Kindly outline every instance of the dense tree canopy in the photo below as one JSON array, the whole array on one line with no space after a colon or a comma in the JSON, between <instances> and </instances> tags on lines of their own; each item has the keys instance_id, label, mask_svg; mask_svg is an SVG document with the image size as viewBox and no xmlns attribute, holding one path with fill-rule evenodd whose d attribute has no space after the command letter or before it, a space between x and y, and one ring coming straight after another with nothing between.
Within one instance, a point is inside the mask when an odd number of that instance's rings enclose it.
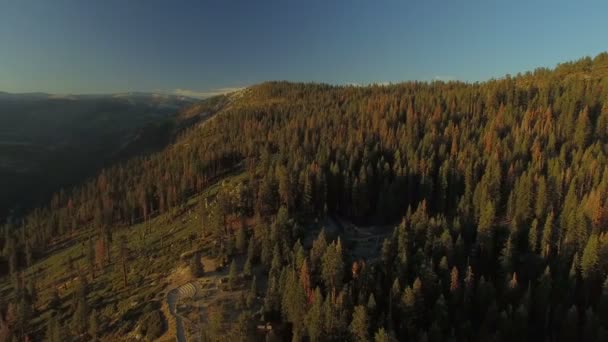
<instances>
[{"instance_id":1,"label":"dense tree canopy","mask_svg":"<svg viewBox=\"0 0 608 342\"><path fill-rule=\"evenodd\" d=\"M202 234L210 234L217 243L216 255L248 254L245 270L260 262L269 274L263 309L270 315L290 324L293 339L330 340L482 340L540 339L548 335L553 340L601 340L607 338L608 214L608 53L557 67L480 83L440 82L361 87L275 82L255 86L235 97L212 119L184 133L176 143L162 152L107 169L86 185L58 193L47 207L33 211L17 229L4 227L3 256L12 272L28 265L57 240L82 229L95 229L100 246L112 244L112 230L172 210L228 172L241 171L248 175L240 184L221 188L214 200L199 209L204 212ZM340 238L319 233L306 251L299 240L307 236L306 223L330 216L363 225L398 224L374 260L355 260ZM86 331L85 305L79 300L73 324L74 331ZM236 218L255 218L254 228L233 224ZM56 335L56 322L51 322L48 335Z\"/></svg>"}]
</instances>

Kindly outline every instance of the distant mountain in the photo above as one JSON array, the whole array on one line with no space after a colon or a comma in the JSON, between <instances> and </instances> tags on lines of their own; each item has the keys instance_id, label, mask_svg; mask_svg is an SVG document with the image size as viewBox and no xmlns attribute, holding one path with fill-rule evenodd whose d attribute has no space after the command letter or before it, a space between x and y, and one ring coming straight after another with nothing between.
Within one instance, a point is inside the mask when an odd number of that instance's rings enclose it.
<instances>
[{"instance_id":1,"label":"distant mountain","mask_svg":"<svg viewBox=\"0 0 608 342\"><path fill-rule=\"evenodd\" d=\"M53 96L50 94L38 92L26 93L16 93L0 92L0 100L32 100L50 98L48 97Z\"/></svg>"},{"instance_id":2,"label":"distant mountain","mask_svg":"<svg viewBox=\"0 0 608 342\"><path fill-rule=\"evenodd\" d=\"M104 94L54 94L41 92L15 93L4 92L0 91L0 100L18 100L22 101L39 100L58 100L62 99L67 100L97 100L114 98L119 99L124 99L149 103L169 103L173 102L178 103L190 103L200 101L196 98L180 95L164 93L146 92L131 92Z\"/></svg>"},{"instance_id":3,"label":"distant mountain","mask_svg":"<svg viewBox=\"0 0 608 342\"><path fill-rule=\"evenodd\" d=\"M128 93L105 95L60 95L41 93L25 93L15 94L0 92L0 187L3 192L0 202L0 217L11 208L27 207L31 203L37 203L46 199L48 195L62 187L76 183L112 161L156 150L168 142L177 124L181 120L178 114L182 109L190 107L200 100L183 96L149 93Z\"/></svg>"}]
</instances>

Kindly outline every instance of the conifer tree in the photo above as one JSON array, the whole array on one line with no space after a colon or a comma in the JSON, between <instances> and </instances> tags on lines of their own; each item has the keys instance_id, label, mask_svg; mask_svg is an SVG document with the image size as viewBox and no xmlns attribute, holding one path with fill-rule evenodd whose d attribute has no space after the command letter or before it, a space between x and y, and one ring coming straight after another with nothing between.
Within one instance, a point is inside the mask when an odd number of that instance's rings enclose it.
<instances>
[{"instance_id":1,"label":"conifer tree","mask_svg":"<svg viewBox=\"0 0 608 342\"><path fill-rule=\"evenodd\" d=\"M369 339L368 333L369 325L369 320L366 307L361 305L359 305L354 308L353 317L349 327L349 329L354 341L363 342L367 342Z\"/></svg>"},{"instance_id":2,"label":"conifer tree","mask_svg":"<svg viewBox=\"0 0 608 342\"><path fill-rule=\"evenodd\" d=\"M98 339L99 329L99 324L97 311L94 308L91 312L89 322L89 330L88 330L90 337L91 335L92 340L96 340Z\"/></svg>"},{"instance_id":3,"label":"conifer tree","mask_svg":"<svg viewBox=\"0 0 608 342\"><path fill-rule=\"evenodd\" d=\"M322 341L324 340L323 336L324 332L323 327L323 322L324 318L323 307L324 299L322 295L321 290L317 287L314 292L313 296L313 300L310 308L306 316L306 322L308 334L311 342Z\"/></svg>"},{"instance_id":4,"label":"conifer tree","mask_svg":"<svg viewBox=\"0 0 608 342\"><path fill-rule=\"evenodd\" d=\"M204 272L204 268L201 262L201 258L199 253L195 253L192 257L190 261L190 271L192 276L196 278L203 276Z\"/></svg>"},{"instance_id":5,"label":"conifer tree","mask_svg":"<svg viewBox=\"0 0 608 342\"><path fill-rule=\"evenodd\" d=\"M229 271L228 280L229 278L229 285L231 289L234 289L237 283L238 279L238 270L236 262L237 261L233 259L230 266Z\"/></svg>"},{"instance_id":6,"label":"conifer tree","mask_svg":"<svg viewBox=\"0 0 608 342\"><path fill-rule=\"evenodd\" d=\"M598 237L594 233L588 240L582 255L581 264L581 274L584 279L588 279L597 276L599 271L599 264L598 241Z\"/></svg>"},{"instance_id":7,"label":"conifer tree","mask_svg":"<svg viewBox=\"0 0 608 342\"><path fill-rule=\"evenodd\" d=\"M342 253L342 249L340 240L339 240L329 245L322 258L322 276L325 284L328 289L340 289L342 285L342 281L344 276L344 265Z\"/></svg>"},{"instance_id":8,"label":"conifer tree","mask_svg":"<svg viewBox=\"0 0 608 342\"><path fill-rule=\"evenodd\" d=\"M246 251L247 245L247 239L244 224L241 224L237 232L235 239L236 239L235 243L236 249L240 252L238 253L243 253Z\"/></svg>"},{"instance_id":9,"label":"conifer tree","mask_svg":"<svg viewBox=\"0 0 608 342\"><path fill-rule=\"evenodd\" d=\"M589 117L589 110L586 106L579 114L576 123L576 127L574 135L574 141L579 149L584 149L588 143L592 133L592 129Z\"/></svg>"}]
</instances>

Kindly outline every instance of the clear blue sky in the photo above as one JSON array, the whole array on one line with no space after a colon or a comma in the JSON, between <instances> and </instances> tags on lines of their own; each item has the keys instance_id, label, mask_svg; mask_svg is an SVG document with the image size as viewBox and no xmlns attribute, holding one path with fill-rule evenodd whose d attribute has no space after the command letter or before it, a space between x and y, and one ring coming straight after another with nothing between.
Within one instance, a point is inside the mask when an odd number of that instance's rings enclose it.
<instances>
[{"instance_id":1,"label":"clear blue sky","mask_svg":"<svg viewBox=\"0 0 608 342\"><path fill-rule=\"evenodd\" d=\"M19 92L40 91L58 93L103 93L129 91L173 91L177 89L207 91L219 88L244 86L268 80L313 81L335 83L395 82L409 80L454 79L476 81L555 64L608 50L608 1L510 1L418 0L388 1L354 0L241 1L231 0L203 1L107 0L99 1L77 0L0 0L0 91Z\"/></svg>"}]
</instances>

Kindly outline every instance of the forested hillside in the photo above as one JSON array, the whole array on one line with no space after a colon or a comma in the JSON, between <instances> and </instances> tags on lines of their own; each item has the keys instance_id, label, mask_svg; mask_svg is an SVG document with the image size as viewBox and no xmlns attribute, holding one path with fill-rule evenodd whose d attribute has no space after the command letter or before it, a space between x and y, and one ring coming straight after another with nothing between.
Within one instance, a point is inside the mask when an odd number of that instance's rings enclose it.
<instances>
[{"instance_id":1,"label":"forested hillside","mask_svg":"<svg viewBox=\"0 0 608 342\"><path fill-rule=\"evenodd\" d=\"M320 341L443 341L447 340L504 341L604 341L608 334L608 53L547 69L480 83L411 82L386 86L337 86L275 82L261 84L230 96L209 100L199 105L220 108L212 118L187 130L163 151L105 169L96 178L72 190L58 193L49 204L4 227L1 240L4 281L2 326L7 335L50 339L116 339L115 319L134 319L133 312L118 310L97 294L100 274L114 272L135 288L129 277L141 270L129 264L145 267L142 256L147 246L115 237L137 227L192 210L195 227L188 246L162 254L164 259L188 251L195 252L191 266L196 279L201 256L231 265L230 276L251 287L239 310L239 319L204 318L201 336L213 340L264 339L254 323L262 318L276 327L270 335L280 339ZM52 298L38 295L36 268L68 244L89 243L77 263L72 293ZM360 254L360 242L350 232L380 231L382 227L393 227L376 249ZM30 318L43 311L50 319L30 325ZM165 225L154 223L148 227L171 236ZM229 177L212 195L198 196ZM89 317L103 311L102 322ZM321 225L337 227L317 232Z\"/></svg>"},{"instance_id":2,"label":"forested hillside","mask_svg":"<svg viewBox=\"0 0 608 342\"><path fill-rule=\"evenodd\" d=\"M96 175L101 169L121 160L138 155L160 150L169 143L179 110L193 104L194 99L169 95L134 93L110 95L76 95L59 96L39 93L27 94L10 94L0 92L0 188L4 191L0 200L0 219L4 220L11 210L18 216L32 207L46 203L53 193L81 182L88 177Z\"/></svg>"}]
</instances>

